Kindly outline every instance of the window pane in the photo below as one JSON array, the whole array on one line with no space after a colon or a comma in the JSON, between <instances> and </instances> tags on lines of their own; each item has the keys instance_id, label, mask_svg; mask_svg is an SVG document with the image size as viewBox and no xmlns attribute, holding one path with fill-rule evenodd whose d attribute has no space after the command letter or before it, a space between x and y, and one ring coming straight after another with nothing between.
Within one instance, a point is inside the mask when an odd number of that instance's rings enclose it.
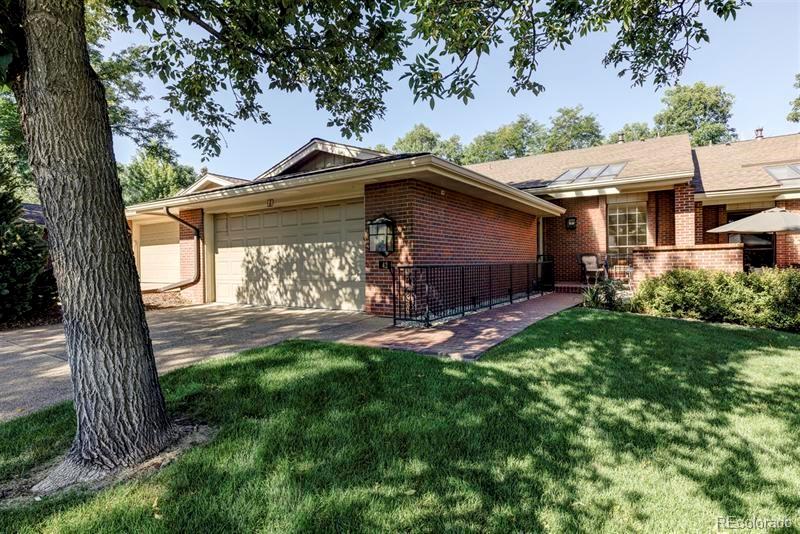
<instances>
[{"instance_id":1,"label":"window pane","mask_svg":"<svg viewBox=\"0 0 800 534\"><path fill-rule=\"evenodd\" d=\"M623 163L619 163L615 164L609 165L600 173L600 176L605 177L612 177L618 175L624 167L626 165Z\"/></svg>"},{"instance_id":2,"label":"window pane","mask_svg":"<svg viewBox=\"0 0 800 534\"><path fill-rule=\"evenodd\" d=\"M606 167L605 165L600 165L598 166L592 166L587 168L578 178L575 182L591 181L595 179Z\"/></svg>"},{"instance_id":3,"label":"window pane","mask_svg":"<svg viewBox=\"0 0 800 534\"><path fill-rule=\"evenodd\" d=\"M617 205L609 207L607 231L608 236L608 248L610 253L627 254L635 247L647 245L647 212L646 207L639 204L632 205Z\"/></svg>"},{"instance_id":4,"label":"window pane","mask_svg":"<svg viewBox=\"0 0 800 534\"><path fill-rule=\"evenodd\" d=\"M579 174L585 170L585 167L581 167L583 168L571 169L566 171L553 181L551 185L558 184L567 184L572 182Z\"/></svg>"},{"instance_id":5,"label":"window pane","mask_svg":"<svg viewBox=\"0 0 800 534\"><path fill-rule=\"evenodd\" d=\"M785 166L767 167L766 170L771 176L777 180L788 180L793 179L800 178L800 172L787 165Z\"/></svg>"}]
</instances>

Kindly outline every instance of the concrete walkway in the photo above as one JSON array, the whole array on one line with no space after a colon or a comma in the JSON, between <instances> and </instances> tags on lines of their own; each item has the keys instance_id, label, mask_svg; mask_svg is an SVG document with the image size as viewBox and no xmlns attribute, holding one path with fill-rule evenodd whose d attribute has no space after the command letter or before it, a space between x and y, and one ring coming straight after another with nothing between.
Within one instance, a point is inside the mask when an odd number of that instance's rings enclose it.
<instances>
[{"instance_id":1,"label":"concrete walkway","mask_svg":"<svg viewBox=\"0 0 800 534\"><path fill-rule=\"evenodd\" d=\"M356 312L309 310L228 305L205 305L181 308L150 311L147 315L159 373L214 357L229 355L250 348L274 344L289 339L299 338L337 341L359 336L391 325L391 319L379 318ZM71 388L62 324L0 332L0 422L70 398Z\"/></svg>"},{"instance_id":2,"label":"concrete walkway","mask_svg":"<svg viewBox=\"0 0 800 534\"><path fill-rule=\"evenodd\" d=\"M543 296L466 316L432 328L398 327L391 326L345 340L348 343L374 347L415 351L421 353L445 356L466 360L476 360L487 350L542 319L580 303L582 299L581 295L565 293L551 293Z\"/></svg>"}]
</instances>

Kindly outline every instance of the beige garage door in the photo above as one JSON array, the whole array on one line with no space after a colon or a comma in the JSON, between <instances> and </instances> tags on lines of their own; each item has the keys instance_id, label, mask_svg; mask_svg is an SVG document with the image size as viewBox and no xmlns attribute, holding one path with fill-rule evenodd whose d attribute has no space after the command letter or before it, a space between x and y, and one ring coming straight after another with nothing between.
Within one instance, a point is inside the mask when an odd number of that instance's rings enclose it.
<instances>
[{"instance_id":1,"label":"beige garage door","mask_svg":"<svg viewBox=\"0 0 800 534\"><path fill-rule=\"evenodd\" d=\"M282 306L358 310L363 308L365 287L364 278L364 217L363 198L352 201L314 205L249 213L216 215L215 220L215 259L216 301L221 302Z\"/></svg>"},{"instance_id":2,"label":"beige garage door","mask_svg":"<svg viewBox=\"0 0 800 534\"><path fill-rule=\"evenodd\" d=\"M180 264L179 225L173 221L164 223L141 225L140 230L139 263L141 284L144 289L156 288L180 281Z\"/></svg>"}]
</instances>

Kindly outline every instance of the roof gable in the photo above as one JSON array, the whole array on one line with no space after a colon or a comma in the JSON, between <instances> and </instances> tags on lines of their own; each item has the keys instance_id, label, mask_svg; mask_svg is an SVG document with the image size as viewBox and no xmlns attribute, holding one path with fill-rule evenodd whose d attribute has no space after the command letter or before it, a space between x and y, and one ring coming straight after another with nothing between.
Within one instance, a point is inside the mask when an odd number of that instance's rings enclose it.
<instances>
[{"instance_id":1,"label":"roof gable","mask_svg":"<svg viewBox=\"0 0 800 534\"><path fill-rule=\"evenodd\" d=\"M325 140L317 138L313 138L307 143L263 173L257 177L254 181L267 181L272 178L282 175L334 167L385 156L386 154L373 150Z\"/></svg>"},{"instance_id":2,"label":"roof gable","mask_svg":"<svg viewBox=\"0 0 800 534\"><path fill-rule=\"evenodd\" d=\"M181 196L193 193L213 190L234 185L239 185L249 183L248 180L206 172L192 184L188 187L178 192L175 196Z\"/></svg>"},{"instance_id":3,"label":"roof gable","mask_svg":"<svg viewBox=\"0 0 800 534\"><path fill-rule=\"evenodd\" d=\"M697 192L709 192L759 188L782 187L781 183L774 178L767 172L766 168L785 164L800 163L800 134L785 135L695 148L693 152L697 163L696 188Z\"/></svg>"}]
</instances>

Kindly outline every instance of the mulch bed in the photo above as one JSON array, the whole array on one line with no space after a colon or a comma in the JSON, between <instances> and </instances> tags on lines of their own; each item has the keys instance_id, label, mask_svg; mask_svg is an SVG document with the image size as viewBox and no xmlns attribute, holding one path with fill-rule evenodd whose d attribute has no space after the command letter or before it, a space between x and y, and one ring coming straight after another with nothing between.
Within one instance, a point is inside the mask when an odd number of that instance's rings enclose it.
<instances>
[{"instance_id":1,"label":"mulch bed","mask_svg":"<svg viewBox=\"0 0 800 534\"><path fill-rule=\"evenodd\" d=\"M18 329L35 327L51 325L61 323L62 319L62 311L60 306L56 306L45 312L13 321L0 323L0 331L13 330Z\"/></svg>"},{"instance_id":2,"label":"mulch bed","mask_svg":"<svg viewBox=\"0 0 800 534\"><path fill-rule=\"evenodd\" d=\"M58 324L62 322L62 311L60 306L57 306L45 312L8 322L4 322L0 323L0 331L4 331L36 327ZM142 296L146 310L152 310L174 308L181 307L189 304L177 292L144 294Z\"/></svg>"}]
</instances>

